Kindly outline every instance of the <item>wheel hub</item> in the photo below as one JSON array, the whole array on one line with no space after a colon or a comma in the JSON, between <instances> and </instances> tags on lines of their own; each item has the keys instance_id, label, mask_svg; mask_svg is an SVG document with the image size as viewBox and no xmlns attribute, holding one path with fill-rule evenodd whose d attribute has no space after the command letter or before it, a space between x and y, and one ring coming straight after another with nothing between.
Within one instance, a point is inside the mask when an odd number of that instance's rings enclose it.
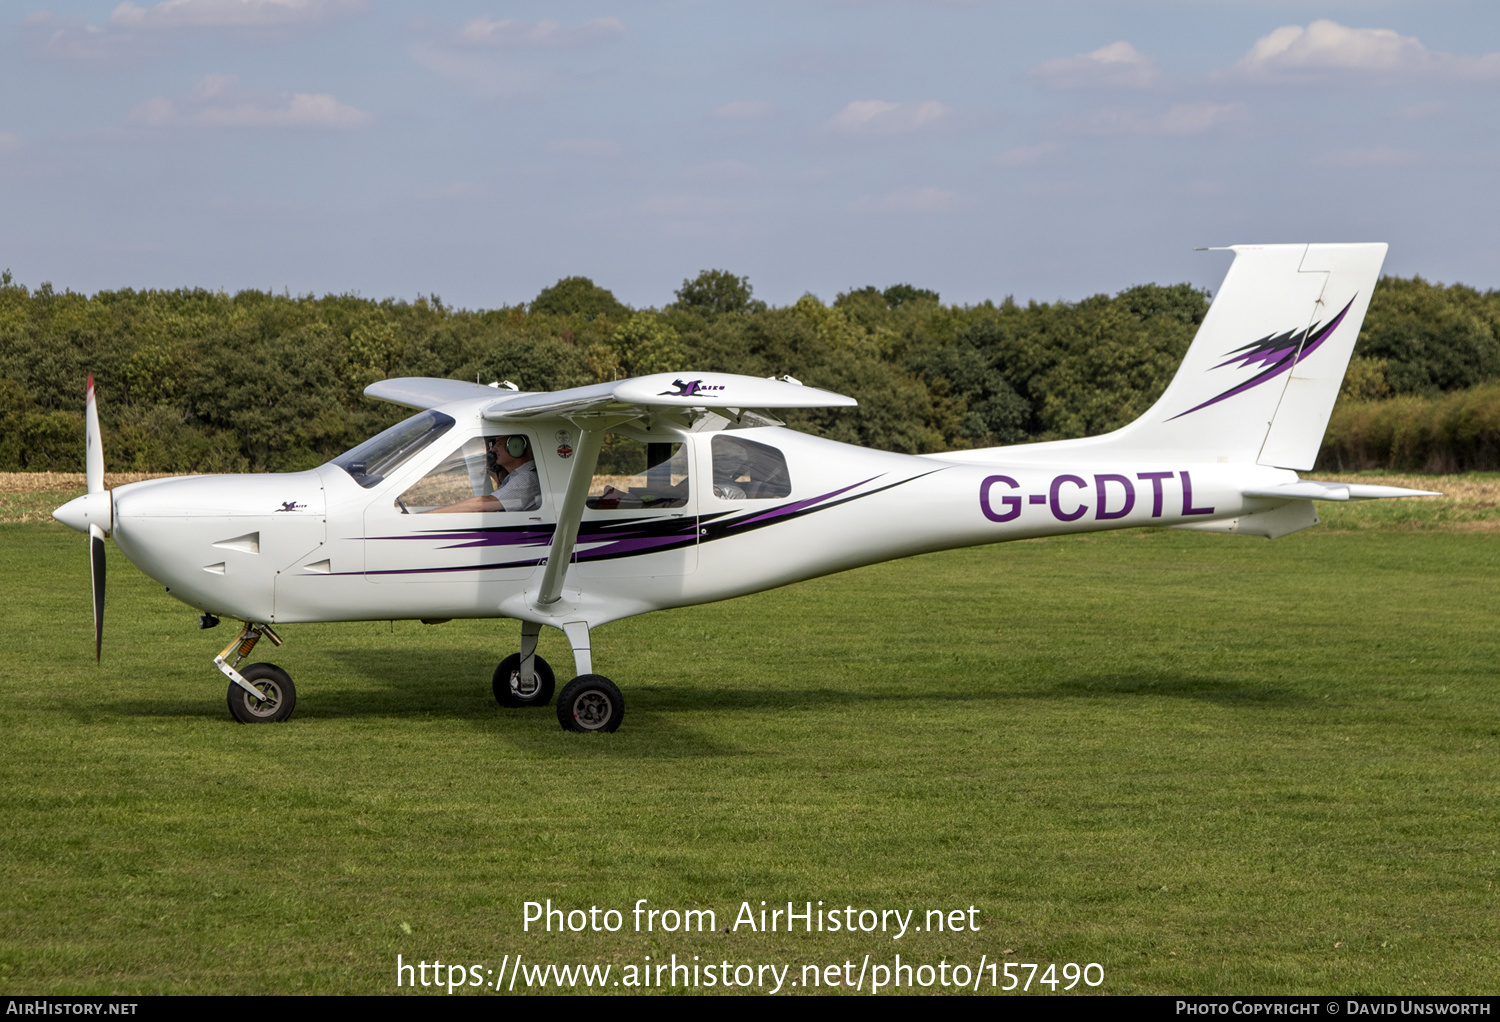
<instances>
[{"instance_id":1,"label":"wheel hub","mask_svg":"<svg viewBox=\"0 0 1500 1022\"><path fill-rule=\"evenodd\" d=\"M612 708L609 701L601 692L586 692L577 697L573 704L574 718L580 726L589 730L598 730L608 723L612 715Z\"/></svg>"},{"instance_id":2,"label":"wheel hub","mask_svg":"<svg viewBox=\"0 0 1500 1022\"><path fill-rule=\"evenodd\" d=\"M261 681L252 683L255 688L262 694L260 699L246 699L246 705L250 712L258 716L272 716L282 701L279 687L272 682Z\"/></svg>"}]
</instances>

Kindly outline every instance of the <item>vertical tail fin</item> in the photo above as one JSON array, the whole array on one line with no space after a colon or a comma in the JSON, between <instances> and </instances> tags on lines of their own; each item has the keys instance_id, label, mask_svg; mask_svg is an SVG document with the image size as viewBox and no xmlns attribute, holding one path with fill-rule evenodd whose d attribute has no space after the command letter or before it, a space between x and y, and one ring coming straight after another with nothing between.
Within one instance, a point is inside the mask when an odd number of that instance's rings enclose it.
<instances>
[{"instance_id":1,"label":"vertical tail fin","mask_svg":"<svg viewBox=\"0 0 1500 1022\"><path fill-rule=\"evenodd\" d=\"M1366 244L1310 244L1232 247L1236 257L1178 372L1159 401L1143 417L1109 437L1138 449L1173 450L1229 462L1248 462L1293 469L1312 468L1388 247L1382 243Z\"/></svg>"},{"instance_id":2,"label":"vertical tail fin","mask_svg":"<svg viewBox=\"0 0 1500 1022\"><path fill-rule=\"evenodd\" d=\"M1117 457L1176 455L1195 461L1259 464L1292 469L1312 468L1387 250L1385 243L1232 246L1235 258L1179 369L1161 398L1141 418L1118 430L1098 437L1004 448L1006 460L1054 457L1064 447L1072 454ZM945 456L979 461L995 454L977 451Z\"/></svg>"}]
</instances>

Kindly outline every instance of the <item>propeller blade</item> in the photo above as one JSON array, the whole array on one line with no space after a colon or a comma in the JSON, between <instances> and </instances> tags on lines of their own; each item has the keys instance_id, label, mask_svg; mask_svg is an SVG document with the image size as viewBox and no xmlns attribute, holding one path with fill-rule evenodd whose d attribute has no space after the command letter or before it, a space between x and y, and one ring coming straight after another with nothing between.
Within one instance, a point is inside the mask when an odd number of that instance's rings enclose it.
<instances>
[{"instance_id":1,"label":"propeller blade","mask_svg":"<svg viewBox=\"0 0 1500 1022\"><path fill-rule=\"evenodd\" d=\"M96 651L96 662L100 661L101 653L106 571L104 533L98 525L92 524L89 526L91 573Z\"/></svg>"},{"instance_id":2,"label":"propeller blade","mask_svg":"<svg viewBox=\"0 0 1500 1022\"><path fill-rule=\"evenodd\" d=\"M86 396L86 474L88 494L100 493L104 491L104 464L101 433L93 378L89 373Z\"/></svg>"},{"instance_id":3,"label":"propeller blade","mask_svg":"<svg viewBox=\"0 0 1500 1022\"><path fill-rule=\"evenodd\" d=\"M104 494L104 460L94 381L89 373L86 394L86 440L85 463L88 494ZM101 658L106 571L104 530L92 521L89 525L91 580L92 587L96 664Z\"/></svg>"}]
</instances>

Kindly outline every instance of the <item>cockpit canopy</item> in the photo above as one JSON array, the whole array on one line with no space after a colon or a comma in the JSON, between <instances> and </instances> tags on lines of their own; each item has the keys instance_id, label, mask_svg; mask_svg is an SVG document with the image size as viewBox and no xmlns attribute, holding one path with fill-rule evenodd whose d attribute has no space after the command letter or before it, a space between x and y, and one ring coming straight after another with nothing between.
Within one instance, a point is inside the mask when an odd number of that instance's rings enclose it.
<instances>
[{"instance_id":1,"label":"cockpit canopy","mask_svg":"<svg viewBox=\"0 0 1500 1022\"><path fill-rule=\"evenodd\" d=\"M374 487L453 427L455 420L444 413L428 410L409 417L336 458L331 463L346 471L362 488Z\"/></svg>"}]
</instances>

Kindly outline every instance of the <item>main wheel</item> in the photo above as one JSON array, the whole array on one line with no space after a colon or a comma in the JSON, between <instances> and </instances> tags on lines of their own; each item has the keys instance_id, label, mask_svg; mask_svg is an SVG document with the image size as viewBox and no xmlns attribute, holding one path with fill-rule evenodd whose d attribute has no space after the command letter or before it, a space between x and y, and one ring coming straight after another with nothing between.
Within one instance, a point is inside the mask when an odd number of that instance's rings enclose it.
<instances>
[{"instance_id":1,"label":"main wheel","mask_svg":"<svg viewBox=\"0 0 1500 1022\"><path fill-rule=\"evenodd\" d=\"M492 688L495 699L501 706L510 707L546 706L551 700L555 689L555 675L549 664L540 656L534 656L533 685L530 691L522 691L520 671L521 657L518 652L502 660L494 674Z\"/></svg>"},{"instance_id":2,"label":"main wheel","mask_svg":"<svg viewBox=\"0 0 1500 1022\"><path fill-rule=\"evenodd\" d=\"M255 689L262 693L262 698L256 699L237 684L230 682L227 698L229 710L234 719L241 723L259 723L280 722L289 718L296 705L296 691L290 676L278 666L268 663L255 663L239 672Z\"/></svg>"},{"instance_id":3,"label":"main wheel","mask_svg":"<svg viewBox=\"0 0 1500 1022\"><path fill-rule=\"evenodd\" d=\"M557 713L560 724L565 730L577 732L615 732L623 721L624 701L619 689L607 678L593 673L576 677L563 688L558 698Z\"/></svg>"}]
</instances>

